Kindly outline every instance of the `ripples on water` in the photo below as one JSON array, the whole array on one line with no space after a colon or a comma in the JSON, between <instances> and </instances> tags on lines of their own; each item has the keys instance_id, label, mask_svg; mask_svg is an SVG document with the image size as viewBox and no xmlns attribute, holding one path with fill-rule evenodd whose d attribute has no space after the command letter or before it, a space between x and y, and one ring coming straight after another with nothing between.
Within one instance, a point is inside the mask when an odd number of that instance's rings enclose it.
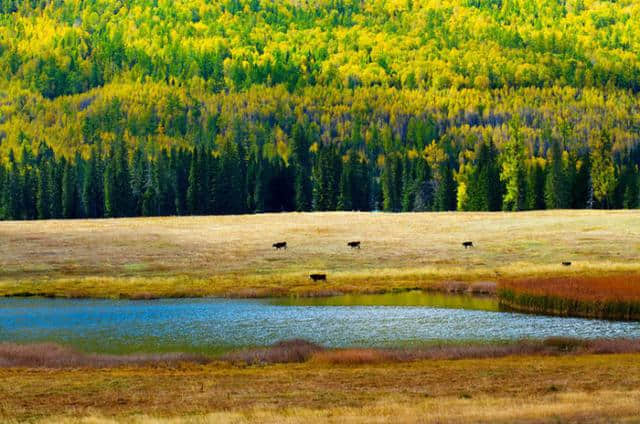
<instances>
[{"instance_id":1,"label":"ripples on water","mask_svg":"<svg viewBox=\"0 0 640 424\"><path fill-rule=\"evenodd\" d=\"M72 345L83 350L102 352L171 351L213 352L234 347L268 345L282 339L303 338L331 347L356 346L384 347L422 344L432 342L499 341L556 336L591 338L640 337L640 323L537 316L481 310L452 309L426 306L314 306L284 305L280 302L255 300L204 299L169 299L146 301L108 300L78 300L27 298L0 299L0 341L24 342L51 341Z\"/></svg>"}]
</instances>

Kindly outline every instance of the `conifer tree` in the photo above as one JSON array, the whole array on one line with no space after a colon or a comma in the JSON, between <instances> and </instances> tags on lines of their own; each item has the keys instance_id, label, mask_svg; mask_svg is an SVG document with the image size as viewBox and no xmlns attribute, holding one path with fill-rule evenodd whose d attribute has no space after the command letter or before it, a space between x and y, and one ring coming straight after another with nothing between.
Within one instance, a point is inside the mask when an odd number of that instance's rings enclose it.
<instances>
[{"instance_id":1,"label":"conifer tree","mask_svg":"<svg viewBox=\"0 0 640 424\"><path fill-rule=\"evenodd\" d=\"M598 134L593 136L590 140L591 156L590 154L591 174L591 179L593 187L594 198L602 208L607 208L611 207L613 192L616 184L614 163L611 154L613 144L609 133L604 129Z\"/></svg>"},{"instance_id":2,"label":"conifer tree","mask_svg":"<svg viewBox=\"0 0 640 424\"><path fill-rule=\"evenodd\" d=\"M244 199L242 197L242 174L238 166L239 158L237 148L232 142L227 141L223 144L220 159L220 164L218 182L217 182L219 189L217 193L220 199L218 212L224 214L237 214L243 212Z\"/></svg>"},{"instance_id":3,"label":"conifer tree","mask_svg":"<svg viewBox=\"0 0 640 424\"><path fill-rule=\"evenodd\" d=\"M259 154L256 158L256 179L253 202L255 213L262 213L266 211L266 198L267 182L270 178L269 165L267 161Z\"/></svg>"},{"instance_id":4,"label":"conifer tree","mask_svg":"<svg viewBox=\"0 0 640 424\"><path fill-rule=\"evenodd\" d=\"M313 196L314 210L323 211L336 209L338 200L340 176L342 171L341 166L341 159L334 146L325 146L319 148L317 155L313 173Z\"/></svg>"},{"instance_id":5,"label":"conifer tree","mask_svg":"<svg viewBox=\"0 0 640 424\"><path fill-rule=\"evenodd\" d=\"M24 219L35 219L37 216L37 177L35 169L34 170L35 161L31 152L26 146L24 146L22 152L21 164L22 172L20 183L22 187L22 209L21 214Z\"/></svg>"},{"instance_id":6,"label":"conifer tree","mask_svg":"<svg viewBox=\"0 0 640 424\"><path fill-rule=\"evenodd\" d=\"M416 189L416 178L414 162L408 156L404 158L403 172L403 176L401 192L401 210L405 212L412 211L414 206Z\"/></svg>"},{"instance_id":7,"label":"conifer tree","mask_svg":"<svg viewBox=\"0 0 640 424\"><path fill-rule=\"evenodd\" d=\"M340 183L340 192L337 207L340 210L348 211L351 210L356 210L356 205L360 197L358 179L358 172L359 168L358 163L357 153L353 150L349 152L347 161L343 162Z\"/></svg>"},{"instance_id":8,"label":"conifer tree","mask_svg":"<svg viewBox=\"0 0 640 424\"><path fill-rule=\"evenodd\" d=\"M37 215L38 219L48 219L50 216L50 204L51 202L49 188L50 190L49 177L50 173L49 166L49 161L44 159L39 162L37 191Z\"/></svg>"},{"instance_id":9,"label":"conifer tree","mask_svg":"<svg viewBox=\"0 0 640 424\"><path fill-rule=\"evenodd\" d=\"M526 197L525 148L519 118L515 117L510 123L510 138L505 144L502 156L502 170L500 176L501 181L505 182L505 193L503 199L503 209L509 211L516 211L523 210L527 207L525 203Z\"/></svg>"},{"instance_id":10,"label":"conifer tree","mask_svg":"<svg viewBox=\"0 0 640 424\"><path fill-rule=\"evenodd\" d=\"M196 215L200 213L200 209L199 198L201 191L199 166L200 162L199 157L199 150L195 148L190 157L190 161L188 179L188 185L186 197L186 213L193 215Z\"/></svg>"},{"instance_id":11,"label":"conifer tree","mask_svg":"<svg viewBox=\"0 0 640 424\"><path fill-rule=\"evenodd\" d=\"M129 165L128 152L123 140L119 140L116 146L115 165L115 173L116 195L118 216L131 216L132 212L132 200Z\"/></svg>"},{"instance_id":12,"label":"conifer tree","mask_svg":"<svg viewBox=\"0 0 640 424\"><path fill-rule=\"evenodd\" d=\"M579 158L576 164L576 176L575 176L572 188L572 208L577 209L583 209L588 207L588 203L592 190L591 181L590 156L588 151L585 151Z\"/></svg>"},{"instance_id":13,"label":"conifer tree","mask_svg":"<svg viewBox=\"0 0 640 424\"><path fill-rule=\"evenodd\" d=\"M155 216L159 214L158 176L157 161L150 161L147 171L146 180L144 186L144 190L142 198L142 204L141 211L143 216Z\"/></svg>"},{"instance_id":14,"label":"conifer tree","mask_svg":"<svg viewBox=\"0 0 640 424\"><path fill-rule=\"evenodd\" d=\"M71 162L67 161L64 167L62 181L62 214L63 218L77 218L78 216L77 192L76 175L75 168Z\"/></svg>"},{"instance_id":15,"label":"conifer tree","mask_svg":"<svg viewBox=\"0 0 640 424\"><path fill-rule=\"evenodd\" d=\"M542 158L533 157L527 168L527 208L531 210L540 210L545 208L545 196L546 176Z\"/></svg>"},{"instance_id":16,"label":"conifer tree","mask_svg":"<svg viewBox=\"0 0 640 424\"><path fill-rule=\"evenodd\" d=\"M114 146L111 146L109 153L106 159L106 164L104 172L104 204L105 216L111 218L119 216L118 203L117 196L118 198L116 182L115 150Z\"/></svg>"},{"instance_id":17,"label":"conifer tree","mask_svg":"<svg viewBox=\"0 0 640 424\"><path fill-rule=\"evenodd\" d=\"M309 150L310 148L308 137L303 127L300 123L296 123L293 128L292 133L292 164L295 174L295 202L297 211L307 211L311 210L312 198L312 185L310 176L311 162Z\"/></svg>"},{"instance_id":18,"label":"conifer tree","mask_svg":"<svg viewBox=\"0 0 640 424\"><path fill-rule=\"evenodd\" d=\"M403 178L402 159L398 153L394 153L386 155L382 176L382 182L383 208L385 211L394 212L399 212L402 208L402 190Z\"/></svg>"},{"instance_id":19,"label":"conifer tree","mask_svg":"<svg viewBox=\"0 0 640 424\"><path fill-rule=\"evenodd\" d=\"M187 203L186 199L188 188L188 182L190 166L189 154L183 150L179 150L174 147L171 152L170 159L170 171L174 181L174 190L175 198L174 200L176 215L187 215Z\"/></svg>"},{"instance_id":20,"label":"conifer tree","mask_svg":"<svg viewBox=\"0 0 640 424\"><path fill-rule=\"evenodd\" d=\"M439 177L434 202L434 209L437 211L452 211L456 210L456 183L453 174L453 170L447 160L441 163L439 171Z\"/></svg>"},{"instance_id":21,"label":"conifer tree","mask_svg":"<svg viewBox=\"0 0 640 424\"><path fill-rule=\"evenodd\" d=\"M568 181L567 172L563 159L562 149L558 140L553 140L549 154L547 165L545 188L545 204L547 209L564 209L570 206L570 186Z\"/></svg>"},{"instance_id":22,"label":"conifer tree","mask_svg":"<svg viewBox=\"0 0 640 424\"><path fill-rule=\"evenodd\" d=\"M8 157L9 167L6 179L5 200L4 200L6 215L8 219L13 220L23 219L23 205L22 201L23 191L21 183L21 177L17 162L14 156L13 150L10 150Z\"/></svg>"},{"instance_id":23,"label":"conifer tree","mask_svg":"<svg viewBox=\"0 0 640 424\"><path fill-rule=\"evenodd\" d=\"M161 216L175 215L176 211L175 206L175 196L174 189L175 183L173 180L170 168L170 160L167 152L164 148L160 153L157 159L155 169L158 198L158 211Z\"/></svg>"},{"instance_id":24,"label":"conifer tree","mask_svg":"<svg viewBox=\"0 0 640 424\"><path fill-rule=\"evenodd\" d=\"M433 210L434 196L432 174L431 170L426 158L422 157L417 159L416 170L416 180L415 178L416 191L414 203L414 211L426 211Z\"/></svg>"},{"instance_id":25,"label":"conifer tree","mask_svg":"<svg viewBox=\"0 0 640 424\"><path fill-rule=\"evenodd\" d=\"M624 202L623 207L630 209L637 209L640 203L640 187L639 174L637 165L629 165L627 170L626 181L626 185L624 195Z\"/></svg>"},{"instance_id":26,"label":"conifer tree","mask_svg":"<svg viewBox=\"0 0 640 424\"><path fill-rule=\"evenodd\" d=\"M100 159L98 154L94 148L86 165L85 177L83 182L82 195L82 201L85 213L88 218L95 218L102 217L104 213L103 210L104 203L103 194L103 180L101 174L101 167L99 163Z\"/></svg>"},{"instance_id":27,"label":"conifer tree","mask_svg":"<svg viewBox=\"0 0 640 424\"><path fill-rule=\"evenodd\" d=\"M468 202L467 206L469 210L486 211L496 211L501 209L501 191L500 172L498 162L498 154L492 141L480 143L476 160L468 182L467 192Z\"/></svg>"},{"instance_id":28,"label":"conifer tree","mask_svg":"<svg viewBox=\"0 0 640 424\"><path fill-rule=\"evenodd\" d=\"M50 217L54 219L58 219L63 217L62 206L62 180L64 168L66 164L66 159L63 157L58 160L53 161L49 168L50 172L49 181L50 186L49 193L51 201L50 204Z\"/></svg>"},{"instance_id":29,"label":"conifer tree","mask_svg":"<svg viewBox=\"0 0 640 424\"><path fill-rule=\"evenodd\" d=\"M149 172L148 173L149 163L146 153L138 146L133 153L131 175L131 187L132 197L131 201L134 215L140 215L142 212L142 203Z\"/></svg>"},{"instance_id":30,"label":"conifer tree","mask_svg":"<svg viewBox=\"0 0 640 424\"><path fill-rule=\"evenodd\" d=\"M360 211L370 211L371 209L370 203L371 193L371 178L368 163L363 158L357 162L356 169L356 179L357 195L354 199L354 209Z\"/></svg>"}]
</instances>

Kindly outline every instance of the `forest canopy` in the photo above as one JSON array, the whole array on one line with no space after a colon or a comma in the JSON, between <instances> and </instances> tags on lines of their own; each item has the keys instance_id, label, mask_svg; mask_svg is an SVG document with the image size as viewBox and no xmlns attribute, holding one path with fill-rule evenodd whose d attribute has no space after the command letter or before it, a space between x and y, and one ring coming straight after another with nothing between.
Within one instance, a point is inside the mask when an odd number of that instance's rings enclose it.
<instances>
[{"instance_id":1,"label":"forest canopy","mask_svg":"<svg viewBox=\"0 0 640 424\"><path fill-rule=\"evenodd\" d=\"M5 219L207 213L237 213L289 210L512 210L579 207L637 207L640 127L640 4L634 1L546 0L339 0L299 1L277 0L3 0L0 5L0 216ZM76 206L51 206L52 195L62 205L64 196Z\"/></svg>"}]
</instances>

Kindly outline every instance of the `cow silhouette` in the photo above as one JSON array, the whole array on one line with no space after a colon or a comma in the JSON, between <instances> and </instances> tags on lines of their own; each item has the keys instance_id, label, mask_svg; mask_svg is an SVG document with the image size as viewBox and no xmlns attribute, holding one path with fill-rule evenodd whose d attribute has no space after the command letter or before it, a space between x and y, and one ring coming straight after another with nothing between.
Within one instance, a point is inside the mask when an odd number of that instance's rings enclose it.
<instances>
[{"instance_id":1,"label":"cow silhouette","mask_svg":"<svg viewBox=\"0 0 640 424\"><path fill-rule=\"evenodd\" d=\"M466 241L462 243L462 244L465 249L470 247L474 247L473 242L471 241Z\"/></svg>"},{"instance_id":2,"label":"cow silhouette","mask_svg":"<svg viewBox=\"0 0 640 424\"><path fill-rule=\"evenodd\" d=\"M276 242L278 243L273 243L273 248L275 248L276 250L285 249L286 251L287 247L287 242Z\"/></svg>"},{"instance_id":3,"label":"cow silhouette","mask_svg":"<svg viewBox=\"0 0 640 424\"><path fill-rule=\"evenodd\" d=\"M347 243L347 245L353 249L354 248L360 249L360 246L361 242L359 241L352 241Z\"/></svg>"},{"instance_id":4,"label":"cow silhouette","mask_svg":"<svg viewBox=\"0 0 640 424\"><path fill-rule=\"evenodd\" d=\"M562 262L562 265L565 266L571 266L572 264L573 263L569 261L566 261Z\"/></svg>"},{"instance_id":5,"label":"cow silhouette","mask_svg":"<svg viewBox=\"0 0 640 424\"><path fill-rule=\"evenodd\" d=\"M314 281L314 282L321 281L326 281L327 279L327 278L326 274L314 273L309 275L310 279Z\"/></svg>"}]
</instances>

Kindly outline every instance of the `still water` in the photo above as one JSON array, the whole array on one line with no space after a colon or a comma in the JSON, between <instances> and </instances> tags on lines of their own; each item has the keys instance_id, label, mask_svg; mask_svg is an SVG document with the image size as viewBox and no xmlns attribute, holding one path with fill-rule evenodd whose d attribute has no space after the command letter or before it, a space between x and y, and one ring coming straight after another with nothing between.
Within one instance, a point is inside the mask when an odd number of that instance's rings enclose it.
<instances>
[{"instance_id":1,"label":"still water","mask_svg":"<svg viewBox=\"0 0 640 424\"><path fill-rule=\"evenodd\" d=\"M74 299L0 298L0 341L23 342L50 341L72 346L87 351L114 353L184 351L209 353L236 347L267 345L283 339L302 338L332 347L359 346L381 347L424 344L436 342L499 341L556 336L587 338L640 337L640 323L536 316L496 311L495 301L490 299L450 298L427 294L413 295L399 294L405 298L404 304L396 298L396 304L388 297L343 297L320 299L233 300L229 299L169 299L142 301ZM475 307L475 309L461 309L456 307ZM435 296L429 303L428 296Z\"/></svg>"}]
</instances>

